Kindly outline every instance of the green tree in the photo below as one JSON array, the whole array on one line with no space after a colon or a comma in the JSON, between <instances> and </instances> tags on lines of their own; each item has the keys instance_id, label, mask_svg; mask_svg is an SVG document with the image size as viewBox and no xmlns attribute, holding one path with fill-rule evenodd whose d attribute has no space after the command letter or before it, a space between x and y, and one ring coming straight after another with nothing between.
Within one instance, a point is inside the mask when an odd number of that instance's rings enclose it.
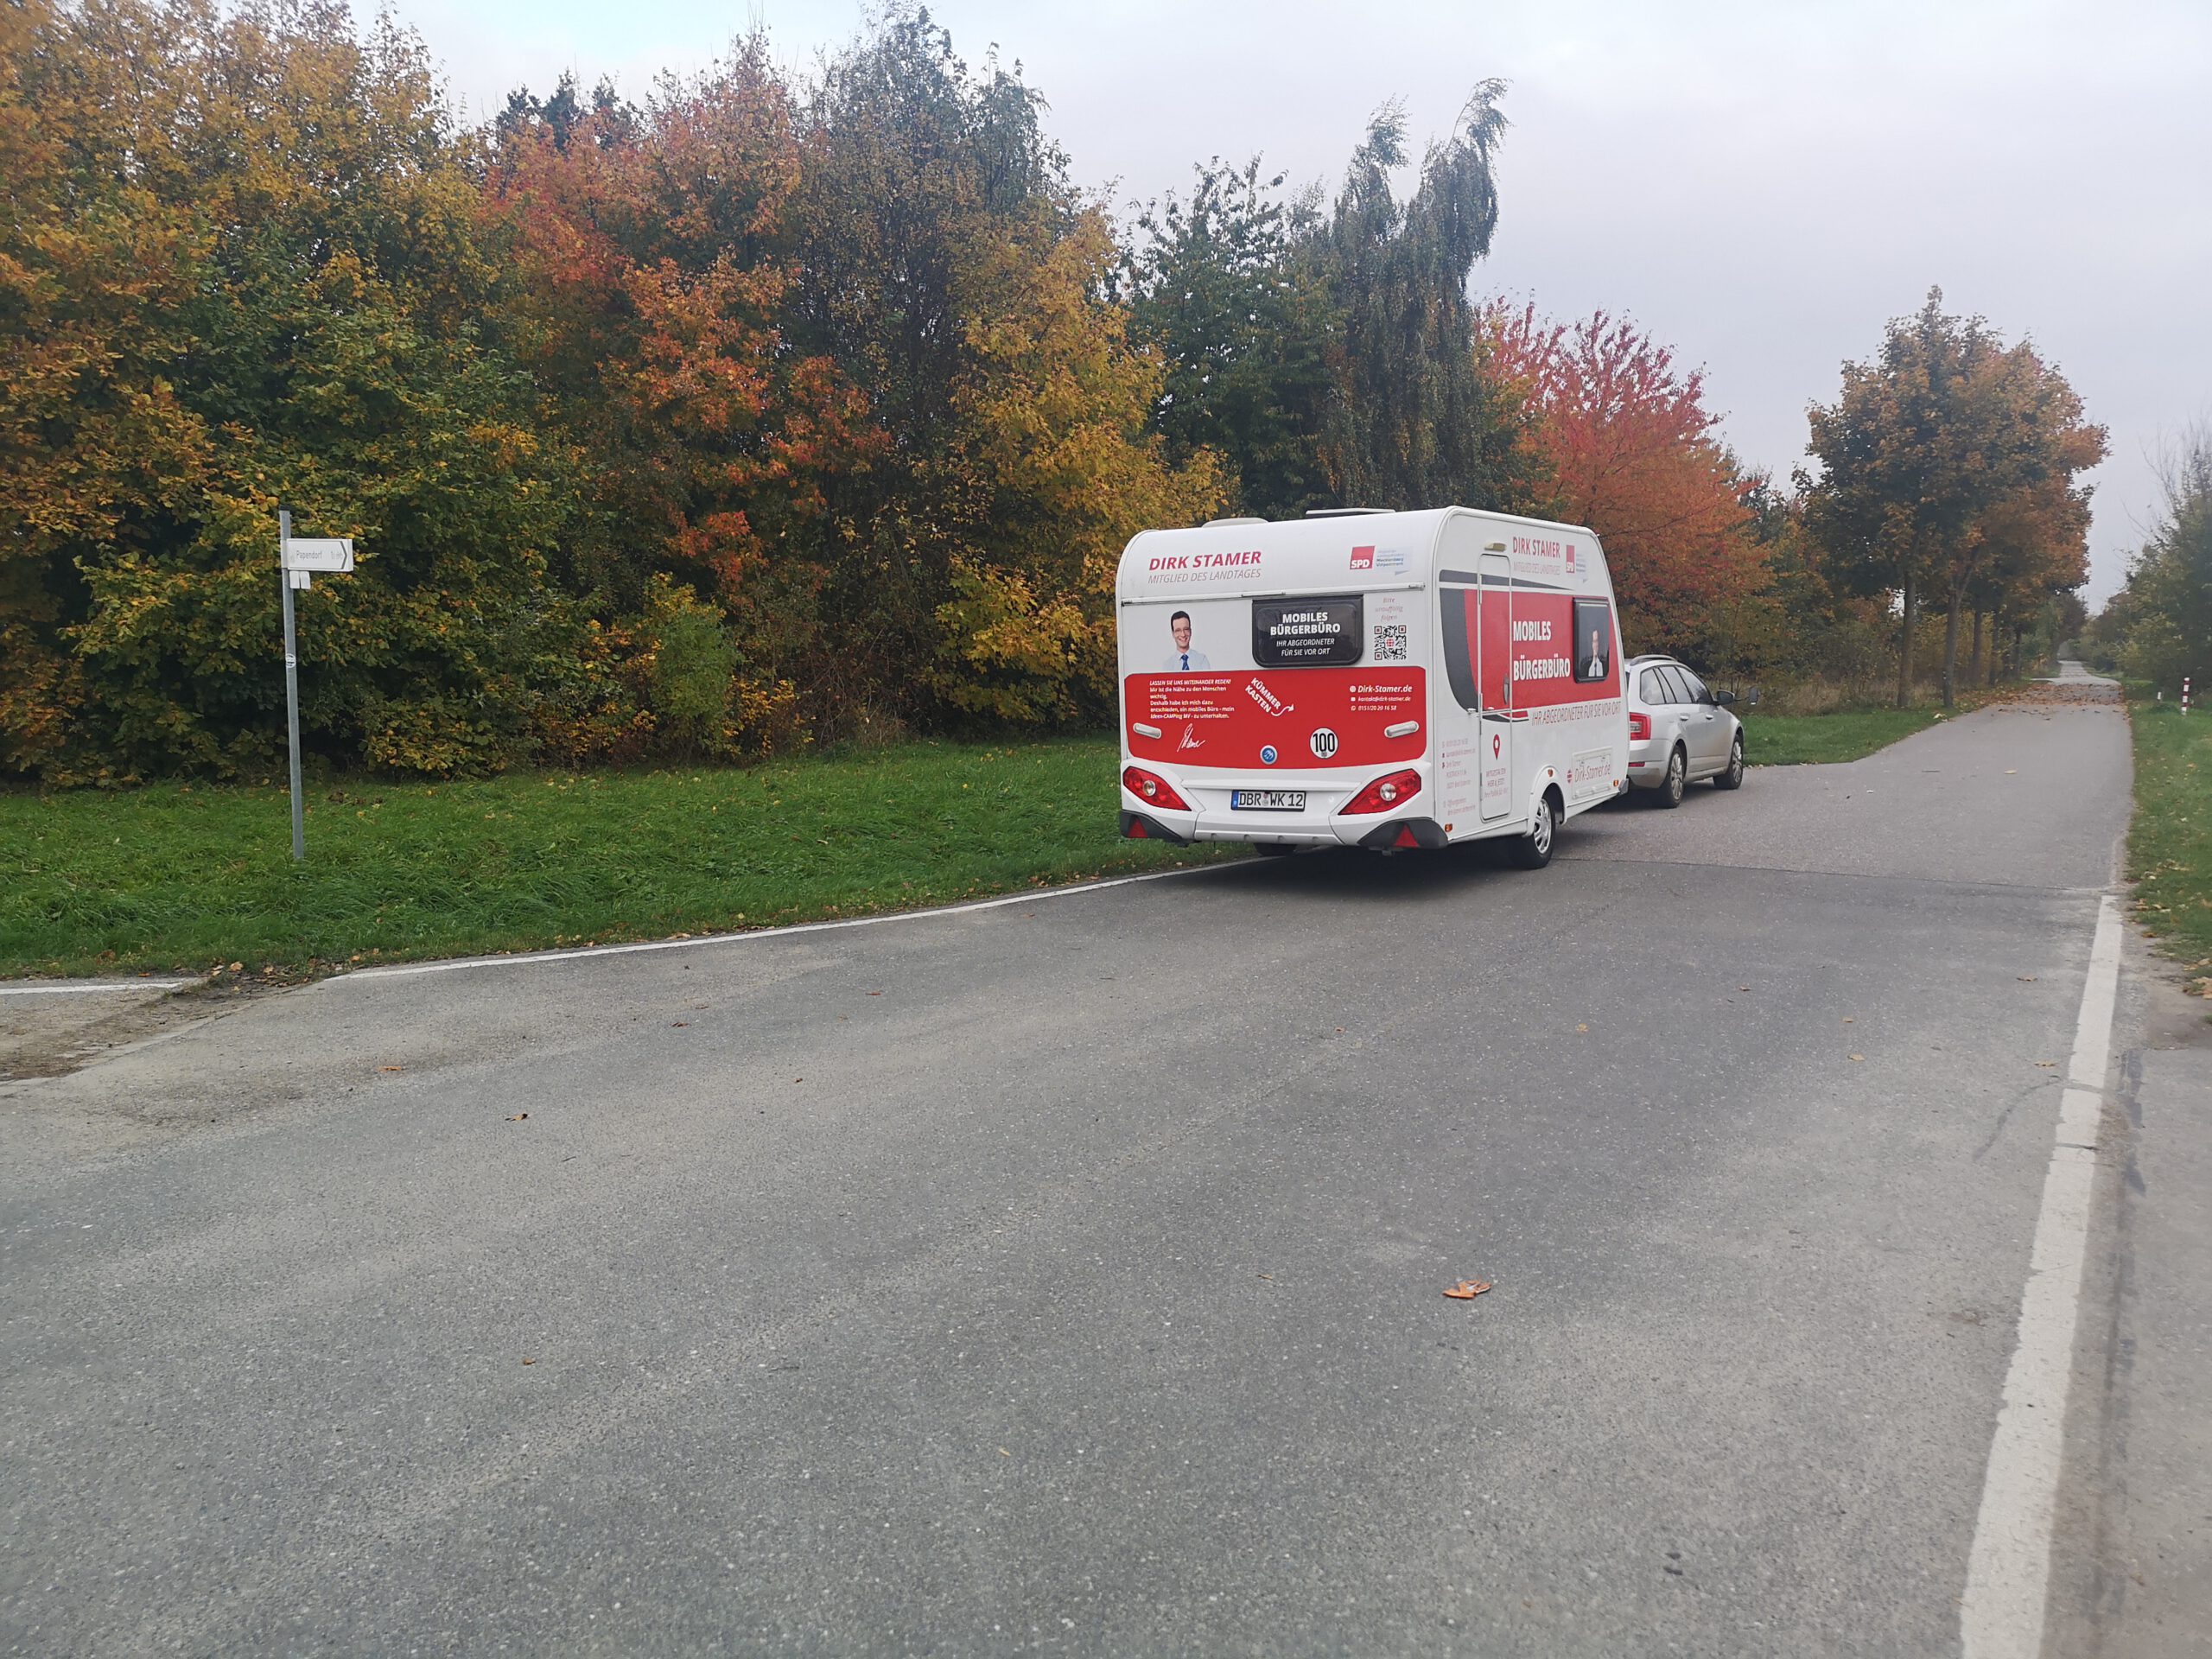
<instances>
[{"instance_id":1,"label":"green tree","mask_svg":"<svg viewBox=\"0 0 2212 1659\"><path fill-rule=\"evenodd\" d=\"M2212 429L2200 427L2189 433L2164 466L2165 505L2162 518L2132 563L2126 582L2091 625L2092 637L2126 675L2150 681L2172 696L2184 677L2193 680L2199 702L2212 699Z\"/></svg>"},{"instance_id":2,"label":"green tree","mask_svg":"<svg viewBox=\"0 0 2212 1659\"><path fill-rule=\"evenodd\" d=\"M1170 194L1139 211L1118 276L1131 308L1133 335L1160 353L1165 372L1153 420L1179 462L1204 448L1220 454L1233 471L1236 503L1243 512L1273 518L1292 518L1338 499L1321 465L1318 441L1332 385L1325 356L1332 328L1314 262L1295 260L1294 211L1276 195L1283 177L1262 178L1256 156L1239 170L1216 160L1200 166L1188 200Z\"/></svg>"},{"instance_id":3,"label":"green tree","mask_svg":"<svg viewBox=\"0 0 2212 1659\"><path fill-rule=\"evenodd\" d=\"M1486 370L1467 285L1474 263L1487 253L1499 211L1492 159L1508 124L1499 105L1504 83L1488 79L1477 87L1448 141L1430 147L1412 197L1401 204L1393 193L1390 175L1409 161L1402 111L1393 104L1378 111L1353 156L1331 216L1302 241L1300 251L1329 308L1332 394L1318 438L1319 456L1338 499L1344 504L1412 509L1449 503L1513 509L1529 500L1530 466L1510 385Z\"/></svg>"}]
</instances>

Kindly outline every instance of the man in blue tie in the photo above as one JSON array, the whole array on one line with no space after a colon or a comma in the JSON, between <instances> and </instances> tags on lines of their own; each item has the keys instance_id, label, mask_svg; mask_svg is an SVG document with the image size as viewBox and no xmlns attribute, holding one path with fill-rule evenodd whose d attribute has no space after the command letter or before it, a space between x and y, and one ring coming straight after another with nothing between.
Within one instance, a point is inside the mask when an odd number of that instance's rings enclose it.
<instances>
[{"instance_id":1,"label":"man in blue tie","mask_svg":"<svg viewBox=\"0 0 2212 1659\"><path fill-rule=\"evenodd\" d=\"M1171 629L1176 649L1169 657L1165 665L1166 671L1171 672L1210 670L1210 660L1205 654L1192 651L1192 620L1188 612L1179 610L1171 616Z\"/></svg>"}]
</instances>

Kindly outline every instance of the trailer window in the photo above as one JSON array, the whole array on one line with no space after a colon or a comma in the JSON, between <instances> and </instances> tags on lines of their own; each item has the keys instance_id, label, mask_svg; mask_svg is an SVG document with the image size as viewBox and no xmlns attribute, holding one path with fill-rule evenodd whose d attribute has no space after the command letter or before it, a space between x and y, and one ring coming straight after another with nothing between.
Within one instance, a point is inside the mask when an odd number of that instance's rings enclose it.
<instances>
[{"instance_id":1,"label":"trailer window","mask_svg":"<svg viewBox=\"0 0 2212 1659\"><path fill-rule=\"evenodd\" d=\"M1481 707L1474 654L1474 640L1471 625L1475 597L1475 589L1447 587L1439 589L1440 638L1446 677L1456 702L1471 712Z\"/></svg>"},{"instance_id":2,"label":"trailer window","mask_svg":"<svg viewBox=\"0 0 2212 1659\"><path fill-rule=\"evenodd\" d=\"M1575 599L1573 604L1573 679L1580 683L1606 681L1611 670L1614 645L1610 604L1603 599Z\"/></svg>"},{"instance_id":3,"label":"trailer window","mask_svg":"<svg viewBox=\"0 0 2212 1659\"><path fill-rule=\"evenodd\" d=\"M1348 665L1360 662L1363 651L1362 594L1252 601L1252 657L1259 667Z\"/></svg>"}]
</instances>

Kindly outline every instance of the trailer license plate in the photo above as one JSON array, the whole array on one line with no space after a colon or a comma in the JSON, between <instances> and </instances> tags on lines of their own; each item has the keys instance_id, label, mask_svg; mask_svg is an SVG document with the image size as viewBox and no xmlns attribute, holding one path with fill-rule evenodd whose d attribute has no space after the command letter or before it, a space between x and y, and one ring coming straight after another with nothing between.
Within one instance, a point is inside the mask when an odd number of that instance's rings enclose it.
<instances>
[{"instance_id":1,"label":"trailer license plate","mask_svg":"<svg viewBox=\"0 0 2212 1659\"><path fill-rule=\"evenodd\" d=\"M1301 811L1306 808L1306 791L1278 790L1232 790L1231 804L1233 810Z\"/></svg>"}]
</instances>

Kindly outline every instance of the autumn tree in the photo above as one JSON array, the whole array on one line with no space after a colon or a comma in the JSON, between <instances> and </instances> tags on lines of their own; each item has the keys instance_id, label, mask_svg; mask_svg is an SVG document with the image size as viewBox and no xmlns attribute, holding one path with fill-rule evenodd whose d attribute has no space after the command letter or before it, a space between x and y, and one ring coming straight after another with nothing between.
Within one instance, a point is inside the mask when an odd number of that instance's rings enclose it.
<instances>
[{"instance_id":1,"label":"autumn tree","mask_svg":"<svg viewBox=\"0 0 2212 1659\"><path fill-rule=\"evenodd\" d=\"M546 590L544 556L560 515L516 368L481 338L495 267L477 238L477 185L418 41L384 19L359 38L343 7L111 3L7 10L4 128L25 164L10 170L8 235L27 251L0 377L0 426L19 433L1 537L16 588L28 553L33 591L11 619L3 721L10 761L58 779L259 766L271 754L281 709L273 524L278 501L296 507L306 530L357 534L366 553L356 577L304 595L305 727L315 747L412 770L495 764L524 750L531 664L562 653L563 612Z\"/></svg>"},{"instance_id":2,"label":"autumn tree","mask_svg":"<svg viewBox=\"0 0 2212 1659\"><path fill-rule=\"evenodd\" d=\"M797 272L796 200L801 165L793 104L758 34L739 42L731 57L694 81L664 81L642 109L622 104L605 86L584 110L566 82L543 104L518 92L500 120L488 181L488 203L513 261L504 315L514 350L550 396L550 414L586 480L568 556L572 578L602 609L635 613L656 576L680 579L730 620L739 641L726 742L739 748L789 741L811 641L792 621L828 576L823 540L829 480L863 473L885 447L865 394L828 355L796 349L786 326Z\"/></svg>"},{"instance_id":3,"label":"autumn tree","mask_svg":"<svg viewBox=\"0 0 2212 1659\"><path fill-rule=\"evenodd\" d=\"M1112 552L1139 528L1202 519L1224 502L1217 463L1203 448L1174 455L1147 423L1161 391L1160 360L1128 337L1127 313L1106 296L1116 255L1104 214L1069 184L1065 157L1041 131L1036 92L995 60L972 69L925 12L902 10L829 64L801 111L800 264L792 327L805 347L830 356L867 386L886 450L868 471L842 474L829 488L830 576L807 601L820 640L817 679L847 709L929 720L946 715L1036 722L1096 715L1106 705L1101 645L1109 612Z\"/></svg>"},{"instance_id":4,"label":"autumn tree","mask_svg":"<svg viewBox=\"0 0 2212 1659\"><path fill-rule=\"evenodd\" d=\"M2024 538L2054 556L2079 543L2087 498L2075 493L2073 478L2104 456L2103 429L2086 423L2072 390L2024 344L2007 348L1981 318L1955 318L1942 312L1941 289L1932 289L1918 314L1891 322L1880 356L1867 364L1846 363L1842 393L1835 404L1811 409L1812 452L1821 472L1807 484L1808 521L1836 569L1864 589L1897 591L1902 609L1897 702L1910 703L1915 623L1931 586L1946 602L1944 693L1947 703L1955 698L1959 623L1989 561Z\"/></svg>"},{"instance_id":5,"label":"autumn tree","mask_svg":"<svg viewBox=\"0 0 2212 1659\"><path fill-rule=\"evenodd\" d=\"M1714 434L1719 416L1705 407L1702 371L1681 369L1672 353L1632 323L1599 312L1569 325L1545 322L1531 305L1488 310L1483 332L1492 370L1522 391L1533 420L1532 442L1546 467L1545 512L1596 530L1607 552L1632 651L1667 651L1710 663L1744 657L1745 607L1765 581L1764 555L1750 502L1761 480L1745 475Z\"/></svg>"}]
</instances>

